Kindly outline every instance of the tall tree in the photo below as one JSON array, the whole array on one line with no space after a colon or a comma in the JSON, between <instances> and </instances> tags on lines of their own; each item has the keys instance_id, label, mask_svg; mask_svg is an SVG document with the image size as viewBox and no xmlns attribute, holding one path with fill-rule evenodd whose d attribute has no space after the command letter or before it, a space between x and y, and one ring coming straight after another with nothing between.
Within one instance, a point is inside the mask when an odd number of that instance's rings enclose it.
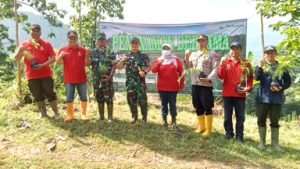
<instances>
[{"instance_id":1,"label":"tall tree","mask_svg":"<svg viewBox=\"0 0 300 169\"><path fill-rule=\"evenodd\" d=\"M80 17L76 15L70 17L71 23L70 22L71 27L78 31L79 31L80 40L83 45L93 47L95 46L95 40L99 31L99 28L100 20L105 19L106 16L111 17L116 17L120 19L123 19L123 5L125 2L125 0L71 0L71 6L75 9L78 14L80 14ZM85 11L84 13L82 12Z\"/></svg>"}]
</instances>

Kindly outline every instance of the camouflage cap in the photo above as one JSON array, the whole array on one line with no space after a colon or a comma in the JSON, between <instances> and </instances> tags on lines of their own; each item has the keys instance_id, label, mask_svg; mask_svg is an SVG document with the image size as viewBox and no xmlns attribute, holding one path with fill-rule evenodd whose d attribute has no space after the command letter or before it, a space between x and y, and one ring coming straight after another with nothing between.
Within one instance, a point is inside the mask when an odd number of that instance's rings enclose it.
<instances>
[{"instance_id":1,"label":"camouflage cap","mask_svg":"<svg viewBox=\"0 0 300 169\"><path fill-rule=\"evenodd\" d=\"M136 42L140 44L140 41L138 37L133 37L131 41L131 43Z\"/></svg>"},{"instance_id":2,"label":"camouflage cap","mask_svg":"<svg viewBox=\"0 0 300 169\"><path fill-rule=\"evenodd\" d=\"M106 34L104 33L99 33L97 40L106 40Z\"/></svg>"}]
</instances>

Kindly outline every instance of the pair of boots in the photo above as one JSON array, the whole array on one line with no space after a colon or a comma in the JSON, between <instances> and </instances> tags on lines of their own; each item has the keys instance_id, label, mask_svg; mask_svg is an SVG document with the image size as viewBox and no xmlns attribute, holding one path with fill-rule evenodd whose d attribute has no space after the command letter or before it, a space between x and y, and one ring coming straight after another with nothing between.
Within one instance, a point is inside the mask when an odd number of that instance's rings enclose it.
<instances>
[{"instance_id":1,"label":"pair of boots","mask_svg":"<svg viewBox=\"0 0 300 169\"><path fill-rule=\"evenodd\" d=\"M202 136L206 137L210 136L210 135L212 132L212 128L213 116L211 115L199 115L201 116L197 116L198 124L197 129L194 131L197 133L202 134Z\"/></svg>"},{"instance_id":2,"label":"pair of boots","mask_svg":"<svg viewBox=\"0 0 300 169\"><path fill-rule=\"evenodd\" d=\"M168 115L162 115L163 121L163 125L164 127L168 127L167 116ZM172 116L172 120L171 125L174 127L172 128L177 128L176 117L177 116Z\"/></svg>"},{"instance_id":3,"label":"pair of boots","mask_svg":"<svg viewBox=\"0 0 300 169\"><path fill-rule=\"evenodd\" d=\"M283 151L279 145L279 128L271 128L271 144L273 148L277 151L283 152L281 151ZM265 139L266 141L266 127L259 127L259 130L260 142L258 146L259 149L262 150L265 148L266 143Z\"/></svg>"},{"instance_id":4,"label":"pair of boots","mask_svg":"<svg viewBox=\"0 0 300 169\"><path fill-rule=\"evenodd\" d=\"M66 104L67 106L67 115L65 119L64 118L64 122L69 122L73 120L74 118L74 109L73 102L70 102ZM80 102L81 108L81 117L83 121L89 121L89 119L86 114L87 107L87 103L86 101L82 101Z\"/></svg>"},{"instance_id":5,"label":"pair of boots","mask_svg":"<svg viewBox=\"0 0 300 169\"><path fill-rule=\"evenodd\" d=\"M40 115L38 118L39 119L45 117L50 117L47 114L47 112L46 105L44 101L38 101L37 103L36 101L39 110L41 114ZM58 111L57 102L57 100L52 100L54 101L49 102L52 109L54 113L54 117L55 119L59 119L60 115Z\"/></svg>"},{"instance_id":6,"label":"pair of boots","mask_svg":"<svg viewBox=\"0 0 300 169\"><path fill-rule=\"evenodd\" d=\"M113 104L107 104L108 120L108 122L112 122L113 118ZM100 120L104 120L105 119L104 116L104 103L98 103L98 108L99 112Z\"/></svg>"},{"instance_id":7,"label":"pair of boots","mask_svg":"<svg viewBox=\"0 0 300 169\"><path fill-rule=\"evenodd\" d=\"M138 112L137 107L131 106L130 105L130 109L132 116L133 120L130 122L133 124L137 122L138 118ZM147 105L145 106L141 106L142 122L142 123L146 124L144 123L147 123L147 118L148 110Z\"/></svg>"}]
</instances>

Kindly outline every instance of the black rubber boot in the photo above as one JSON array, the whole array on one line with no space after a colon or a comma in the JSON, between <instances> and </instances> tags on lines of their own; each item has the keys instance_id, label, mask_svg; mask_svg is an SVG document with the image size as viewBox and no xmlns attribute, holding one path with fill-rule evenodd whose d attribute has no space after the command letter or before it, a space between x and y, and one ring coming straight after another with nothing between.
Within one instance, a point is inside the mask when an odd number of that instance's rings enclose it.
<instances>
[{"instance_id":1,"label":"black rubber boot","mask_svg":"<svg viewBox=\"0 0 300 169\"><path fill-rule=\"evenodd\" d=\"M54 119L56 119L56 120L60 118L60 113L58 112L57 101L58 100L54 100L49 103L51 107L53 112L54 112Z\"/></svg>"},{"instance_id":2,"label":"black rubber boot","mask_svg":"<svg viewBox=\"0 0 300 169\"><path fill-rule=\"evenodd\" d=\"M162 115L163 122L163 126L166 127L168 127L167 116L168 115Z\"/></svg>"},{"instance_id":3,"label":"black rubber boot","mask_svg":"<svg viewBox=\"0 0 300 169\"><path fill-rule=\"evenodd\" d=\"M113 104L107 104L108 118L108 122L112 122L113 118Z\"/></svg>"},{"instance_id":4,"label":"black rubber boot","mask_svg":"<svg viewBox=\"0 0 300 169\"><path fill-rule=\"evenodd\" d=\"M147 104L146 106L142 106L141 109L142 117L142 121L143 123L147 123L147 110L148 112L147 108Z\"/></svg>"},{"instance_id":5,"label":"black rubber boot","mask_svg":"<svg viewBox=\"0 0 300 169\"><path fill-rule=\"evenodd\" d=\"M171 124L173 128L177 128L176 117L177 116L172 116L172 123Z\"/></svg>"},{"instance_id":6,"label":"black rubber boot","mask_svg":"<svg viewBox=\"0 0 300 169\"><path fill-rule=\"evenodd\" d=\"M99 120L104 120L105 119L104 116L104 103L98 103L98 107L99 115L99 117L100 115Z\"/></svg>"},{"instance_id":7,"label":"black rubber boot","mask_svg":"<svg viewBox=\"0 0 300 169\"><path fill-rule=\"evenodd\" d=\"M47 111L46 106L44 101L38 101L37 103L36 101L39 110L40 112L40 114L37 119L43 118L46 117L48 118L50 116L47 115Z\"/></svg>"},{"instance_id":8,"label":"black rubber boot","mask_svg":"<svg viewBox=\"0 0 300 169\"><path fill-rule=\"evenodd\" d=\"M132 119L131 123L133 124L137 122L138 118L137 110L137 106L130 106L130 110L132 115Z\"/></svg>"}]
</instances>

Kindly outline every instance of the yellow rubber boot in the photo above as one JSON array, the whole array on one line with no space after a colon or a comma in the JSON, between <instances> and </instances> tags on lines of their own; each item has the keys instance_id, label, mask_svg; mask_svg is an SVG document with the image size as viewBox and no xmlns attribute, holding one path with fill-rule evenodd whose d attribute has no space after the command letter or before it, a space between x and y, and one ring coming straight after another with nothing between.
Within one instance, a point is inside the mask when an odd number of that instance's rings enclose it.
<instances>
[{"instance_id":1,"label":"yellow rubber boot","mask_svg":"<svg viewBox=\"0 0 300 169\"><path fill-rule=\"evenodd\" d=\"M89 119L86 114L87 108L87 102L85 101L86 102L82 101L80 102L81 104L81 117L83 121L89 121Z\"/></svg>"},{"instance_id":2,"label":"yellow rubber boot","mask_svg":"<svg viewBox=\"0 0 300 169\"><path fill-rule=\"evenodd\" d=\"M204 133L202 135L205 137L211 136L210 135L212 132L212 128L213 116L211 115L206 115L205 118L206 129Z\"/></svg>"},{"instance_id":3,"label":"yellow rubber boot","mask_svg":"<svg viewBox=\"0 0 300 169\"><path fill-rule=\"evenodd\" d=\"M66 104L67 108L67 115L65 119L64 118L64 122L69 122L73 120L74 118L74 113L73 102L68 103Z\"/></svg>"},{"instance_id":4,"label":"yellow rubber boot","mask_svg":"<svg viewBox=\"0 0 300 169\"><path fill-rule=\"evenodd\" d=\"M194 131L197 133L203 133L205 130L205 119L204 115L199 115L201 116L197 116L198 124L198 128Z\"/></svg>"}]
</instances>

